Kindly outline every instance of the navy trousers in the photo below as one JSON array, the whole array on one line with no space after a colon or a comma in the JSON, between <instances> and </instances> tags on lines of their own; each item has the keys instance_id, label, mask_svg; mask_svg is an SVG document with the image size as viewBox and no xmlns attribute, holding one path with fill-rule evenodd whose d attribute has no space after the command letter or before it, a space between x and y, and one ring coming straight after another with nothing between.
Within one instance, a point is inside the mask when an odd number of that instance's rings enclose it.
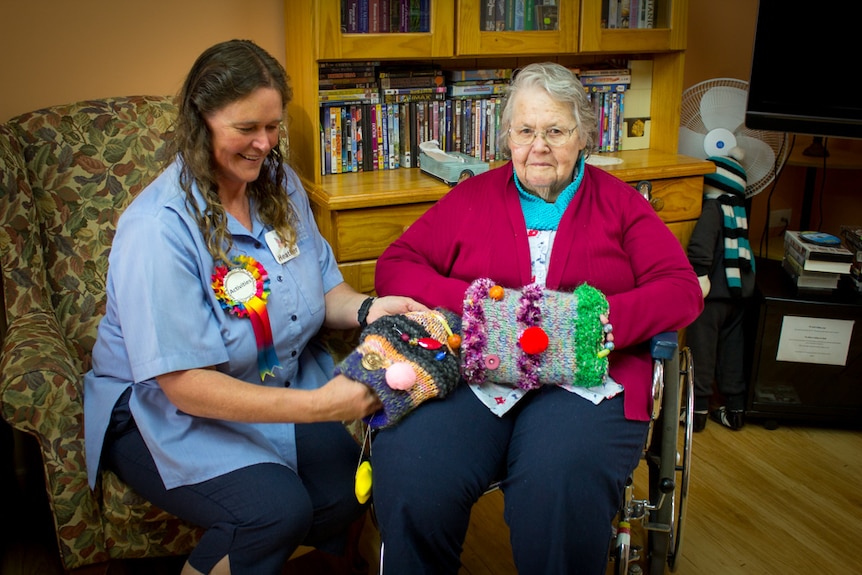
<instances>
[{"instance_id":1,"label":"navy trousers","mask_svg":"<svg viewBox=\"0 0 862 575\"><path fill-rule=\"evenodd\" d=\"M358 504L354 494L354 477L360 454L360 447L339 422L296 425L299 474L284 465L262 464L246 467L208 481L167 490L127 407L127 396L123 396L115 408L103 459L104 464L143 497L159 507L191 523L206 528L201 541L188 558L189 563L200 572L207 574L220 559L229 554L232 575L280 574L285 562L299 545L304 544L335 554L344 553L348 527L365 512L365 506Z\"/></svg>"},{"instance_id":2,"label":"navy trousers","mask_svg":"<svg viewBox=\"0 0 862 575\"><path fill-rule=\"evenodd\" d=\"M384 573L394 575L457 574L472 506L492 481L501 478L505 501L504 517L509 527L514 559L519 572L532 575L586 574L601 575L606 571L613 518L619 508L626 480L640 461L649 423L625 420L622 394L596 405L559 387L547 386L531 392L502 418L491 413L465 384L460 386L445 399L426 401L394 427L378 431L372 443L373 499L385 552Z\"/></svg>"}]
</instances>

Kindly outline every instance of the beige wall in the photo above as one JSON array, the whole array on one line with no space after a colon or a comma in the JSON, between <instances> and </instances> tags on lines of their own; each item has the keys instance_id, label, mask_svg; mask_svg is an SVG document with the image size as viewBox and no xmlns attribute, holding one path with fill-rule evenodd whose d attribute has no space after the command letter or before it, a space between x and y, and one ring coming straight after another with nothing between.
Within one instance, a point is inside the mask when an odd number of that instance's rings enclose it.
<instances>
[{"instance_id":1,"label":"beige wall","mask_svg":"<svg viewBox=\"0 0 862 575\"><path fill-rule=\"evenodd\" d=\"M0 90L0 121L37 108L81 99L134 94L175 94L195 57L204 49L218 41L239 37L252 39L284 62L283 0L147 0L81 0L77 2L50 0L0 0L0 69L3 75ZM757 7L757 0L690 0L688 49L686 53L684 85L688 87L708 78L726 77L748 80ZM821 230L837 233L840 223L862 223L862 194L857 171L830 170L822 194L816 194L812 224L822 221ZM771 209L791 208L793 212L792 228L798 225L804 177L803 167L787 166L771 199ZM754 198L751 224L753 244L757 250L766 216L768 189ZM862 150L861 141L833 140L830 146ZM799 136L797 146L806 147L811 137Z\"/></svg>"},{"instance_id":2,"label":"beige wall","mask_svg":"<svg viewBox=\"0 0 862 575\"><path fill-rule=\"evenodd\" d=\"M272 53L279 61L284 62L283 0L81 0L73 2L62 0L0 0L0 83L0 122L13 116L42 107L85 99L134 94L173 94L178 91L186 73L199 53L212 44L234 38L251 39Z\"/></svg>"}]
</instances>

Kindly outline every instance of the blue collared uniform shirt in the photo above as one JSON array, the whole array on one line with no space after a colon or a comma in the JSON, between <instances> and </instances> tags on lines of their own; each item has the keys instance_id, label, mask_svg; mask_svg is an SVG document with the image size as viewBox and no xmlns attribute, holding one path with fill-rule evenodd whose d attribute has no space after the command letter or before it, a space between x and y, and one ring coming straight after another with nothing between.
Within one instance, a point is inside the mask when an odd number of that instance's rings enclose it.
<instances>
[{"instance_id":1,"label":"blue collared uniform shirt","mask_svg":"<svg viewBox=\"0 0 862 575\"><path fill-rule=\"evenodd\" d=\"M249 465L266 462L277 463L297 469L294 424L241 423L189 416L172 405L154 378L169 372L210 366L246 382L270 386L310 389L323 385L332 377L332 359L311 341L324 322L324 294L343 281L331 249L317 229L307 197L296 174L288 169L287 191L294 210L299 255L280 265L266 243L266 233L272 231L258 220L252 205L253 229L249 231L230 215L227 223L234 242L232 257L240 253L261 262L268 274L270 291L266 305L280 368L261 382L257 361L257 345L251 321L223 310L212 287L214 264L178 184L180 165L176 161L139 195L121 215L109 259L106 314L100 324L93 352L92 369L85 375L84 390L86 454L90 486L95 485L104 438L114 404L127 387L132 386L130 409L167 488L197 483Z\"/></svg>"}]
</instances>

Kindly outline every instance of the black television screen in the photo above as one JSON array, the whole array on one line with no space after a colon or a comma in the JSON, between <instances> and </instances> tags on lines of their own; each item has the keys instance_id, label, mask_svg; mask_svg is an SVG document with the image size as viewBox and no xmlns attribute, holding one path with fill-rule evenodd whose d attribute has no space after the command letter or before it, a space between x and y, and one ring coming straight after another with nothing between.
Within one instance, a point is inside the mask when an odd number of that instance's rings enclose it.
<instances>
[{"instance_id":1,"label":"black television screen","mask_svg":"<svg viewBox=\"0 0 862 575\"><path fill-rule=\"evenodd\" d=\"M824 136L862 138L862 92L856 87L859 59L854 43L862 36L862 2L846 0L795 4L782 0L760 0L759 4L745 119L747 128Z\"/></svg>"}]
</instances>

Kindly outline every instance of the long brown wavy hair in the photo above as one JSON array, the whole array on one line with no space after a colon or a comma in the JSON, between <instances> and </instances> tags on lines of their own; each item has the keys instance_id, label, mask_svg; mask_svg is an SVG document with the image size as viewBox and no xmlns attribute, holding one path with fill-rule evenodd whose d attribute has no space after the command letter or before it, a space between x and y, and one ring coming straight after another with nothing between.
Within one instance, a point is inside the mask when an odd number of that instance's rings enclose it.
<instances>
[{"instance_id":1,"label":"long brown wavy hair","mask_svg":"<svg viewBox=\"0 0 862 575\"><path fill-rule=\"evenodd\" d=\"M231 236L227 229L227 214L219 198L212 138L204 117L242 98L259 88L273 88L279 92L285 109L292 97L289 79L282 65L263 49L249 40L231 40L211 46L199 56L187 76L178 98L179 110L173 142L173 153L169 157L182 157L180 184L185 193L188 209L195 218L202 233L209 252L217 263L227 264L230 260L228 256L233 244ZM265 159L258 178L247 185L247 193L256 209L258 217L264 224L272 226L283 242L293 247L297 238L294 227L295 216L284 186L286 174L281 141L269 153ZM204 198L205 204L202 211L192 195L192 183L196 183Z\"/></svg>"}]
</instances>

